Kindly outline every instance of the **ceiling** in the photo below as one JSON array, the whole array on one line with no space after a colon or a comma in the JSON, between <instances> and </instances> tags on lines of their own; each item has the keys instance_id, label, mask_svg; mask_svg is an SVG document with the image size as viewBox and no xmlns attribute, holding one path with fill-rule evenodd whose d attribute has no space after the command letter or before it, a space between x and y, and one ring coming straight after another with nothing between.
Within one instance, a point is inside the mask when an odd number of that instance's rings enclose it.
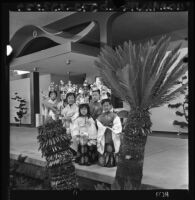
<instances>
[{"instance_id":1,"label":"ceiling","mask_svg":"<svg viewBox=\"0 0 195 200\"><path fill-rule=\"evenodd\" d=\"M76 74L80 74L85 73L89 75L94 73L98 73L93 63L96 58L96 57L86 55L77 53L73 53L71 52L69 53L61 54L56 56L45 59L39 61L35 61L30 63L25 64L16 66L13 68L16 70L33 71L35 67L36 67L41 74L45 74L47 73L63 75L63 74L67 74L68 72ZM66 64L66 60L70 60L70 64Z\"/></svg>"},{"instance_id":2,"label":"ceiling","mask_svg":"<svg viewBox=\"0 0 195 200\"><path fill-rule=\"evenodd\" d=\"M182 29L186 29L186 33L187 35L188 21L188 13L186 12L126 12L115 20L113 24L112 33L113 41L116 45L119 44L124 41L129 40L137 41L142 40L145 38L149 38L155 36L160 35Z\"/></svg>"},{"instance_id":3,"label":"ceiling","mask_svg":"<svg viewBox=\"0 0 195 200\"><path fill-rule=\"evenodd\" d=\"M112 36L113 44L116 45L120 44L128 40L137 41L141 41L152 38L158 38L163 34L171 34L173 40L180 40L188 36L188 16L187 12L127 12L116 18L113 24L112 31ZM68 72L77 72L81 73L85 72L89 74L97 73L94 64L93 64L96 57L77 53L71 52L67 54L63 54L31 63L16 66L13 68L17 69L33 71L34 67L38 67L40 72L44 73L63 74ZM41 27L72 14L74 14L71 12L10 12L10 39L16 31L20 28L26 25L33 24L31 25L41 26ZM90 33L90 38L97 39L99 28ZM71 60L70 65L66 65L65 57ZM104 12L102 12L102 17L104 17ZM82 18L82 12L81 15Z\"/></svg>"},{"instance_id":4,"label":"ceiling","mask_svg":"<svg viewBox=\"0 0 195 200\"><path fill-rule=\"evenodd\" d=\"M26 25L33 25L42 27L55 21L70 15L74 13L75 12L16 12L10 11L9 16L9 28L10 38L12 38L12 37L16 31Z\"/></svg>"}]
</instances>

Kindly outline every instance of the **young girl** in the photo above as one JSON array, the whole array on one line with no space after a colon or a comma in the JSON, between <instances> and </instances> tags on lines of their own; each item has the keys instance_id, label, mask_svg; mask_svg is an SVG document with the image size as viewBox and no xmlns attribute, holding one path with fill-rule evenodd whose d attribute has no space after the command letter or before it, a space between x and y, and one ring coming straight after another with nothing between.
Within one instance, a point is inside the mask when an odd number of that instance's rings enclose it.
<instances>
[{"instance_id":1,"label":"young girl","mask_svg":"<svg viewBox=\"0 0 195 200\"><path fill-rule=\"evenodd\" d=\"M66 88L63 81L61 79L59 87L60 95L60 101L57 105L57 108L59 111L61 115L62 110L64 109L67 104L66 97L66 91L67 93Z\"/></svg>"},{"instance_id":2,"label":"young girl","mask_svg":"<svg viewBox=\"0 0 195 200\"><path fill-rule=\"evenodd\" d=\"M73 132L72 130L74 140L77 144L77 155L76 162L80 164L81 165L87 165L94 164L97 160L97 151L96 146L97 132L94 120L92 118L90 115L89 105L85 103L83 103L79 105L79 117L75 120L74 125Z\"/></svg>"},{"instance_id":3,"label":"young girl","mask_svg":"<svg viewBox=\"0 0 195 200\"><path fill-rule=\"evenodd\" d=\"M42 101L42 113L45 117L46 118L53 118L51 119L56 120L57 118L57 103L58 105L57 98L57 92L56 87L55 87L53 82L52 82L49 87L49 91L48 95L49 99L47 99L47 97L42 96L44 97Z\"/></svg>"},{"instance_id":4,"label":"young girl","mask_svg":"<svg viewBox=\"0 0 195 200\"><path fill-rule=\"evenodd\" d=\"M68 103L62 111L61 113L63 116L64 127L66 128L68 133L72 135L72 128L74 121L78 116L78 107L75 102L75 93L70 92L70 93L67 94L66 99L67 103Z\"/></svg>"},{"instance_id":5,"label":"young girl","mask_svg":"<svg viewBox=\"0 0 195 200\"><path fill-rule=\"evenodd\" d=\"M99 154L99 165L106 167L112 167L116 166L117 156L118 151L119 153L120 141L120 134L122 131L122 127L120 119L117 115L117 114L112 112L112 107L111 100L107 98L107 99L102 100L103 112L98 118L96 121L97 121L98 130L97 141L97 146Z\"/></svg>"}]
</instances>

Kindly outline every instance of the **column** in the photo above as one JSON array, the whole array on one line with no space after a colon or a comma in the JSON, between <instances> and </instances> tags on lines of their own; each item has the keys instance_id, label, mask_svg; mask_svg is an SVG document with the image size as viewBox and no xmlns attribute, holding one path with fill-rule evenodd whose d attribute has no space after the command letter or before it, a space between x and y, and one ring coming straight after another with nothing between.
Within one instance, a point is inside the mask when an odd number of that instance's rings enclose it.
<instances>
[{"instance_id":1,"label":"column","mask_svg":"<svg viewBox=\"0 0 195 200\"><path fill-rule=\"evenodd\" d=\"M35 128L36 118L35 114L40 112L40 108L39 103L40 99L39 98L39 72L31 72L30 75L30 91L31 107L31 126Z\"/></svg>"}]
</instances>

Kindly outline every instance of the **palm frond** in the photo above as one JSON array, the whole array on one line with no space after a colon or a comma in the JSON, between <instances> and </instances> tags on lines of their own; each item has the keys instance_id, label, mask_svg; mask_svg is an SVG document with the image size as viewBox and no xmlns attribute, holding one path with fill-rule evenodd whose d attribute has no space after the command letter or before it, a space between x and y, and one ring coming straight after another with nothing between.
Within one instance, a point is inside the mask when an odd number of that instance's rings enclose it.
<instances>
[{"instance_id":1,"label":"palm frond","mask_svg":"<svg viewBox=\"0 0 195 200\"><path fill-rule=\"evenodd\" d=\"M188 85L188 83L187 83L185 84L184 84L179 87L173 91L168 94L167 94L163 96L157 96L159 97L155 99L150 106L151 106L150 108L160 107L161 106L168 103L176 98L180 95L181 95L181 91L183 91Z\"/></svg>"},{"instance_id":2,"label":"palm frond","mask_svg":"<svg viewBox=\"0 0 195 200\"><path fill-rule=\"evenodd\" d=\"M175 81L179 79L181 76L187 69L186 67L182 68L182 63L183 65L182 59L180 59L179 63L172 69L171 76L167 74L171 68L178 58L180 54L178 52L181 46L181 44L180 44L176 47L169 53L167 57L164 58L162 55L166 56L165 55L166 51L164 50L168 48L169 40L170 39L166 40L164 47L166 48L161 50L164 52L159 51L159 54L162 54L160 60L156 66L156 70L155 70L148 81L148 83L145 87L145 92L143 96L141 107L145 108L149 106L150 102L152 102L156 96L163 95L165 94L162 91L170 89L175 85ZM178 73L174 72L178 71Z\"/></svg>"},{"instance_id":3,"label":"palm frond","mask_svg":"<svg viewBox=\"0 0 195 200\"><path fill-rule=\"evenodd\" d=\"M108 68L107 67L105 71L105 69L103 63L96 61L95 60L95 65L99 68L99 72L102 77L104 78L104 82L108 84L106 84L110 89L111 87L111 89L115 95L119 97L123 100L128 102L132 102L130 103L133 104L133 102L126 91L125 92L125 88L120 85L119 82L119 81L116 75L116 72L113 71Z\"/></svg>"},{"instance_id":4,"label":"palm frond","mask_svg":"<svg viewBox=\"0 0 195 200\"><path fill-rule=\"evenodd\" d=\"M183 65L182 58L173 69L173 65L178 61L179 55L179 49L181 48L181 44L176 47L166 56L170 42L170 38L165 36L160 39L154 47L153 41L149 41L143 45L136 45L131 42L124 42L123 46L119 46L115 48L115 50L108 46L106 46L102 49L100 54L95 62L95 66L97 67L99 72L107 86L112 90L115 95L128 102L132 108L138 107L144 109L152 107L161 105L174 98L179 94L183 87L179 88L173 92L171 92L174 86L176 81L186 72L188 66Z\"/></svg>"}]
</instances>

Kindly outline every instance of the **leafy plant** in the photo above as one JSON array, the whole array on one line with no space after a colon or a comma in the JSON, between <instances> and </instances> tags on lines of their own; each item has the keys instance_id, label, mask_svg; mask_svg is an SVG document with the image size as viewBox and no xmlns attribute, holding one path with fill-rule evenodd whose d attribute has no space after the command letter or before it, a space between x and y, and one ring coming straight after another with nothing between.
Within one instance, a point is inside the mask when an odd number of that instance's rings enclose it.
<instances>
[{"instance_id":1,"label":"leafy plant","mask_svg":"<svg viewBox=\"0 0 195 200\"><path fill-rule=\"evenodd\" d=\"M20 122L20 126L21 125L21 121L25 114L26 115L27 113L26 100L20 97L16 91L15 93L15 97L12 97L11 99L19 102L19 105L14 107L17 109L16 115L17 113L17 117L14 117L14 118L16 122Z\"/></svg>"},{"instance_id":2,"label":"leafy plant","mask_svg":"<svg viewBox=\"0 0 195 200\"><path fill-rule=\"evenodd\" d=\"M181 121L175 120L173 121L173 125L179 126L180 128L184 128L184 129L188 128L188 87L187 87L180 93L185 95L184 100L183 102L179 102L174 104L169 104L168 107L173 109L177 109L177 111L175 113L177 116L184 117L184 120L183 121L179 120ZM185 81L187 78L186 74L185 76L183 76L181 81L177 81L177 85L184 85L185 83Z\"/></svg>"},{"instance_id":3,"label":"leafy plant","mask_svg":"<svg viewBox=\"0 0 195 200\"><path fill-rule=\"evenodd\" d=\"M124 133L121 138L121 143L119 153L119 159L116 174L115 181L120 185L120 189L127 189L126 185L130 185L129 189L140 189L143 171L143 165L145 146L148 134L151 132L151 124L150 109L153 108L159 107L168 103L172 100L178 97L187 85L187 83L181 85L174 89L176 83L186 72L188 68L187 64L183 62L183 59L179 59L181 44L177 46L167 54L170 43L170 38L164 36L155 45L153 41L150 41L144 44L134 44L130 41L128 42L124 42L123 46L119 46L114 49L108 46L103 47L95 63L100 75L103 79L104 84L110 88L114 94L130 105L131 110L126 116L128 116L124 126Z\"/></svg>"}]
</instances>

